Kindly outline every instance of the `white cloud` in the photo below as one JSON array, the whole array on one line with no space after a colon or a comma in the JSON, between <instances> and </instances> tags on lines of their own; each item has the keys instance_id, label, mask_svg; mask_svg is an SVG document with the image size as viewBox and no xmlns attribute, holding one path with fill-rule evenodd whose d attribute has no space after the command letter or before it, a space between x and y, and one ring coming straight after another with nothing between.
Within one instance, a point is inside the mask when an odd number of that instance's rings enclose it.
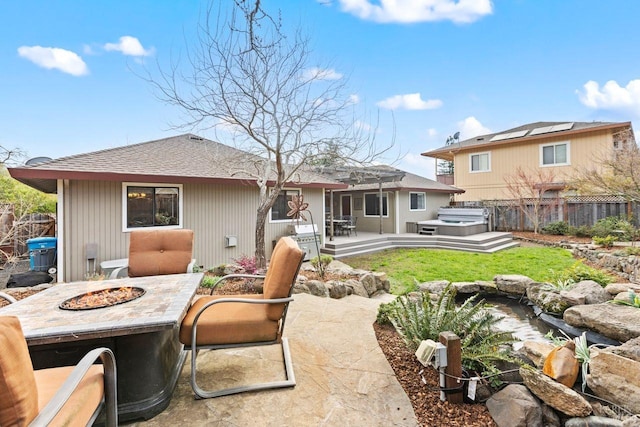
<instances>
[{"instance_id":1,"label":"white cloud","mask_svg":"<svg viewBox=\"0 0 640 427\"><path fill-rule=\"evenodd\" d=\"M417 175L432 179L435 179L436 161L432 158L426 157L419 154L409 153L403 157L400 162L399 168L405 171L413 173Z\"/></svg>"},{"instance_id":2,"label":"white cloud","mask_svg":"<svg viewBox=\"0 0 640 427\"><path fill-rule=\"evenodd\" d=\"M459 140L462 140L472 138L476 136L481 135L492 133L490 129L481 124L474 116L470 116L461 121L457 123L460 134Z\"/></svg>"},{"instance_id":3,"label":"white cloud","mask_svg":"<svg viewBox=\"0 0 640 427\"><path fill-rule=\"evenodd\" d=\"M349 104L358 104L360 103L360 99L359 95L355 94L353 94L349 96Z\"/></svg>"},{"instance_id":4,"label":"white cloud","mask_svg":"<svg viewBox=\"0 0 640 427\"><path fill-rule=\"evenodd\" d=\"M88 67L79 55L71 51L59 48L35 46L22 46L18 48L18 55L25 58L39 66L48 69L57 69L63 72L76 76L85 75L89 73Z\"/></svg>"},{"instance_id":5,"label":"white cloud","mask_svg":"<svg viewBox=\"0 0 640 427\"><path fill-rule=\"evenodd\" d=\"M322 69L316 67L305 70L303 74L303 80L338 80L344 76L333 69Z\"/></svg>"},{"instance_id":6,"label":"white cloud","mask_svg":"<svg viewBox=\"0 0 640 427\"><path fill-rule=\"evenodd\" d=\"M144 49L142 45L138 39L134 37L130 36L123 36L119 38L119 43L106 43L103 48L108 51L116 51L120 52L125 55L138 57L143 56L149 56L153 54L154 50L153 48L149 49Z\"/></svg>"},{"instance_id":7,"label":"white cloud","mask_svg":"<svg viewBox=\"0 0 640 427\"><path fill-rule=\"evenodd\" d=\"M376 103L376 105L382 108L392 110L400 109L415 110L419 110L436 109L442 106L442 101L437 99L425 101L421 99L420 93L413 93L415 94L396 95Z\"/></svg>"},{"instance_id":8,"label":"white cloud","mask_svg":"<svg viewBox=\"0 0 640 427\"><path fill-rule=\"evenodd\" d=\"M382 23L406 23L427 22L449 20L456 23L471 23L493 12L492 0L369 0L340 0L341 9L362 19Z\"/></svg>"},{"instance_id":9,"label":"white cloud","mask_svg":"<svg viewBox=\"0 0 640 427\"><path fill-rule=\"evenodd\" d=\"M640 115L640 80L636 79L629 82L625 87L621 87L616 81L611 80L604 84L601 89L597 82L593 81L589 81L584 84L584 92L577 91L581 102L586 106L595 109L601 109L619 111Z\"/></svg>"},{"instance_id":10,"label":"white cloud","mask_svg":"<svg viewBox=\"0 0 640 427\"><path fill-rule=\"evenodd\" d=\"M431 128L427 130L427 135L431 138L436 137L438 135L438 131L434 128Z\"/></svg>"}]
</instances>

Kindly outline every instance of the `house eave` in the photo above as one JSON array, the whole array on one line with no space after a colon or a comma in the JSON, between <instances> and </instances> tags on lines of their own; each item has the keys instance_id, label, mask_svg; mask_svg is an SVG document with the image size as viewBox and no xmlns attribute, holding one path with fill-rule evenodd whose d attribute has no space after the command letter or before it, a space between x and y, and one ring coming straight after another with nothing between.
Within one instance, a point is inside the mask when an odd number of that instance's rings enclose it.
<instances>
[{"instance_id":1,"label":"house eave","mask_svg":"<svg viewBox=\"0 0 640 427\"><path fill-rule=\"evenodd\" d=\"M165 183L188 184L186 183L201 184L251 185L256 185L257 179L247 179L212 177L198 177L167 175L110 173L106 172L90 172L47 170L31 168L8 168L11 177L29 186L46 193L57 193L57 179L86 181L137 182ZM285 186L308 188L342 189L349 187L341 183L315 182L292 182L285 183ZM268 186L276 185L274 180L266 182Z\"/></svg>"}]
</instances>

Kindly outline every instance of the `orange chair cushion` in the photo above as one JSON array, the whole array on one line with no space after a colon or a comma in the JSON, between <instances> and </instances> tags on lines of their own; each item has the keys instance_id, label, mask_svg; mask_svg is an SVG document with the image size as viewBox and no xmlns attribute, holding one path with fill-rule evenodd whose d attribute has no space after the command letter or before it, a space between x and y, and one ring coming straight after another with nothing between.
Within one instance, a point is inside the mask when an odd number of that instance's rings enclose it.
<instances>
[{"instance_id":1,"label":"orange chair cushion","mask_svg":"<svg viewBox=\"0 0 640 427\"><path fill-rule=\"evenodd\" d=\"M28 425L38 413L38 397L35 377L26 341L18 318L13 316L0 316L0 426Z\"/></svg>"},{"instance_id":2,"label":"orange chair cushion","mask_svg":"<svg viewBox=\"0 0 640 427\"><path fill-rule=\"evenodd\" d=\"M220 303L212 306L205 310L198 320L196 344L201 345L232 344L252 342L272 341L277 338L279 322L268 319L267 312L267 304L229 303ZM194 319L196 314L204 305L213 300L224 298L235 298L262 299L261 295L203 296L193 303L182 322L180 330L180 342L186 345L191 345L191 337Z\"/></svg>"},{"instance_id":3,"label":"orange chair cushion","mask_svg":"<svg viewBox=\"0 0 640 427\"><path fill-rule=\"evenodd\" d=\"M186 273L188 266L192 259L194 235L193 230L181 229L168 229L166 230L136 230L131 232L130 238L128 268L128 276L133 277Z\"/></svg>"},{"instance_id":4,"label":"orange chair cushion","mask_svg":"<svg viewBox=\"0 0 640 427\"><path fill-rule=\"evenodd\" d=\"M102 365L92 365L78 386L48 427L61 426L85 426L101 403L104 395L104 378ZM34 372L38 391L38 406L41 411L55 394L76 366L70 366L37 370Z\"/></svg>"},{"instance_id":5,"label":"orange chair cushion","mask_svg":"<svg viewBox=\"0 0 640 427\"><path fill-rule=\"evenodd\" d=\"M263 294L265 299L285 298L290 296L291 290L295 282L304 253L292 238L286 236L280 238L274 249L264 282ZM267 308L268 318L271 320L277 320L281 318L284 307L284 304L270 304Z\"/></svg>"}]
</instances>

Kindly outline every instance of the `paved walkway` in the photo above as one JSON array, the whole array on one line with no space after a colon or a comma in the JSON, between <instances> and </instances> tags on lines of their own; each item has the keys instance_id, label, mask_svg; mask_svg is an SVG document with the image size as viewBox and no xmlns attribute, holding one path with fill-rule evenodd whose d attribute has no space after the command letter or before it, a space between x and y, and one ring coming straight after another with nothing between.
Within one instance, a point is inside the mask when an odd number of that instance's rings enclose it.
<instances>
[{"instance_id":1,"label":"paved walkway","mask_svg":"<svg viewBox=\"0 0 640 427\"><path fill-rule=\"evenodd\" d=\"M290 306L284 333L289 340L297 384L295 388L261 391L204 400L195 400L189 383L190 363L186 363L169 406L165 411L148 421L129 424L142 427L165 426L380 426L417 426L415 416L410 402L397 380L378 344L372 327L380 300L352 296L339 300L297 294ZM201 352L198 359L199 370L212 373L203 381L214 380L222 384L254 379L275 380L284 378L280 352L277 346L236 350Z\"/></svg>"}]
</instances>

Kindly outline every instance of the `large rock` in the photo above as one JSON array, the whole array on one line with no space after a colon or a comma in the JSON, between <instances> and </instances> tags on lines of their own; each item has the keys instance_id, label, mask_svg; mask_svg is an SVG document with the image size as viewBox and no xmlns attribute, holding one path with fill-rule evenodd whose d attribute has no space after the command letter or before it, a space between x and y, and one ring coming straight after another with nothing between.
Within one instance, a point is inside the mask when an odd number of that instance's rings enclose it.
<instances>
[{"instance_id":1,"label":"large rock","mask_svg":"<svg viewBox=\"0 0 640 427\"><path fill-rule=\"evenodd\" d=\"M436 281L425 282L418 285L419 289L423 292L427 292L433 294L441 294L446 287L451 283L446 280L438 280Z\"/></svg>"},{"instance_id":2,"label":"large rock","mask_svg":"<svg viewBox=\"0 0 640 427\"><path fill-rule=\"evenodd\" d=\"M343 298L347 296L347 288L343 282L334 280L325 282L325 286L329 292L329 296L334 299L339 299Z\"/></svg>"},{"instance_id":3,"label":"large rock","mask_svg":"<svg viewBox=\"0 0 640 427\"><path fill-rule=\"evenodd\" d=\"M625 342L629 340L640 336L640 309L633 307L608 303L599 304L585 305L571 307L566 310L563 315L563 320L568 324L572 326L584 329L590 329L598 333L607 337L621 342Z\"/></svg>"},{"instance_id":4,"label":"large rock","mask_svg":"<svg viewBox=\"0 0 640 427\"><path fill-rule=\"evenodd\" d=\"M499 291L509 294L521 296L525 295L527 287L534 283L532 279L526 276L522 275L496 275L494 278L494 282L495 282Z\"/></svg>"},{"instance_id":5,"label":"large rock","mask_svg":"<svg viewBox=\"0 0 640 427\"><path fill-rule=\"evenodd\" d=\"M619 346L615 346L607 347L601 351L610 352L618 355L635 361L640 363L640 337L637 337L626 342Z\"/></svg>"},{"instance_id":6,"label":"large rock","mask_svg":"<svg viewBox=\"0 0 640 427\"><path fill-rule=\"evenodd\" d=\"M595 395L612 402L622 407L635 414L640 414L640 362L635 361L609 352L599 351L592 348L591 355L591 359L589 365L590 372L587 376L587 384L591 389Z\"/></svg>"},{"instance_id":7,"label":"large rock","mask_svg":"<svg viewBox=\"0 0 640 427\"><path fill-rule=\"evenodd\" d=\"M577 418L572 418L566 421L564 425L566 427L623 427L622 421L610 418L603 417L597 416L587 416L589 417Z\"/></svg>"},{"instance_id":8,"label":"large rock","mask_svg":"<svg viewBox=\"0 0 640 427\"><path fill-rule=\"evenodd\" d=\"M345 286L346 286L351 289L351 294L367 298L369 297L369 295L363 284L358 280L353 279L349 279L345 282Z\"/></svg>"},{"instance_id":9,"label":"large rock","mask_svg":"<svg viewBox=\"0 0 640 427\"><path fill-rule=\"evenodd\" d=\"M311 295L323 297L329 297L329 292L325 285L322 281L316 280L307 280L305 284Z\"/></svg>"},{"instance_id":10,"label":"large rock","mask_svg":"<svg viewBox=\"0 0 640 427\"><path fill-rule=\"evenodd\" d=\"M474 294L480 292L480 285L476 282L454 282L451 284L458 294Z\"/></svg>"},{"instance_id":11,"label":"large rock","mask_svg":"<svg viewBox=\"0 0 640 427\"><path fill-rule=\"evenodd\" d=\"M560 292L561 297L568 302L571 306L587 304L596 304L603 303L611 299L611 296L601 285L594 281L590 280L587 280L576 283L570 290L564 290Z\"/></svg>"},{"instance_id":12,"label":"large rock","mask_svg":"<svg viewBox=\"0 0 640 427\"><path fill-rule=\"evenodd\" d=\"M544 364L544 362L547 356L555 347L552 343L548 342L536 341L528 340L524 342L522 348L518 351L521 353L527 358L533 362L536 367L541 368Z\"/></svg>"},{"instance_id":13,"label":"large rock","mask_svg":"<svg viewBox=\"0 0 640 427\"><path fill-rule=\"evenodd\" d=\"M584 417L589 415L592 411L590 404L581 396L572 389L561 384L546 376L540 371L525 367L520 367L520 373L524 382L531 392L548 405L565 414L572 417Z\"/></svg>"},{"instance_id":14,"label":"large rock","mask_svg":"<svg viewBox=\"0 0 640 427\"><path fill-rule=\"evenodd\" d=\"M527 298L546 313L554 313L559 314L564 312L569 306L566 300L561 297L559 291L550 290L545 288L544 284L533 284L528 287L526 292Z\"/></svg>"},{"instance_id":15,"label":"large rock","mask_svg":"<svg viewBox=\"0 0 640 427\"><path fill-rule=\"evenodd\" d=\"M611 283L604 288L609 294L614 296L620 293L625 291L632 290L637 293L640 293L640 284L630 283Z\"/></svg>"},{"instance_id":16,"label":"large rock","mask_svg":"<svg viewBox=\"0 0 640 427\"><path fill-rule=\"evenodd\" d=\"M390 288L390 284L387 278L386 273L371 272L363 275L360 277L360 281L370 296L374 294L379 291L389 292Z\"/></svg>"},{"instance_id":17,"label":"large rock","mask_svg":"<svg viewBox=\"0 0 640 427\"><path fill-rule=\"evenodd\" d=\"M486 405L493 419L499 427L543 427L541 405L525 386L515 384L511 384L493 395L486 401Z\"/></svg>"}]
</instances>

